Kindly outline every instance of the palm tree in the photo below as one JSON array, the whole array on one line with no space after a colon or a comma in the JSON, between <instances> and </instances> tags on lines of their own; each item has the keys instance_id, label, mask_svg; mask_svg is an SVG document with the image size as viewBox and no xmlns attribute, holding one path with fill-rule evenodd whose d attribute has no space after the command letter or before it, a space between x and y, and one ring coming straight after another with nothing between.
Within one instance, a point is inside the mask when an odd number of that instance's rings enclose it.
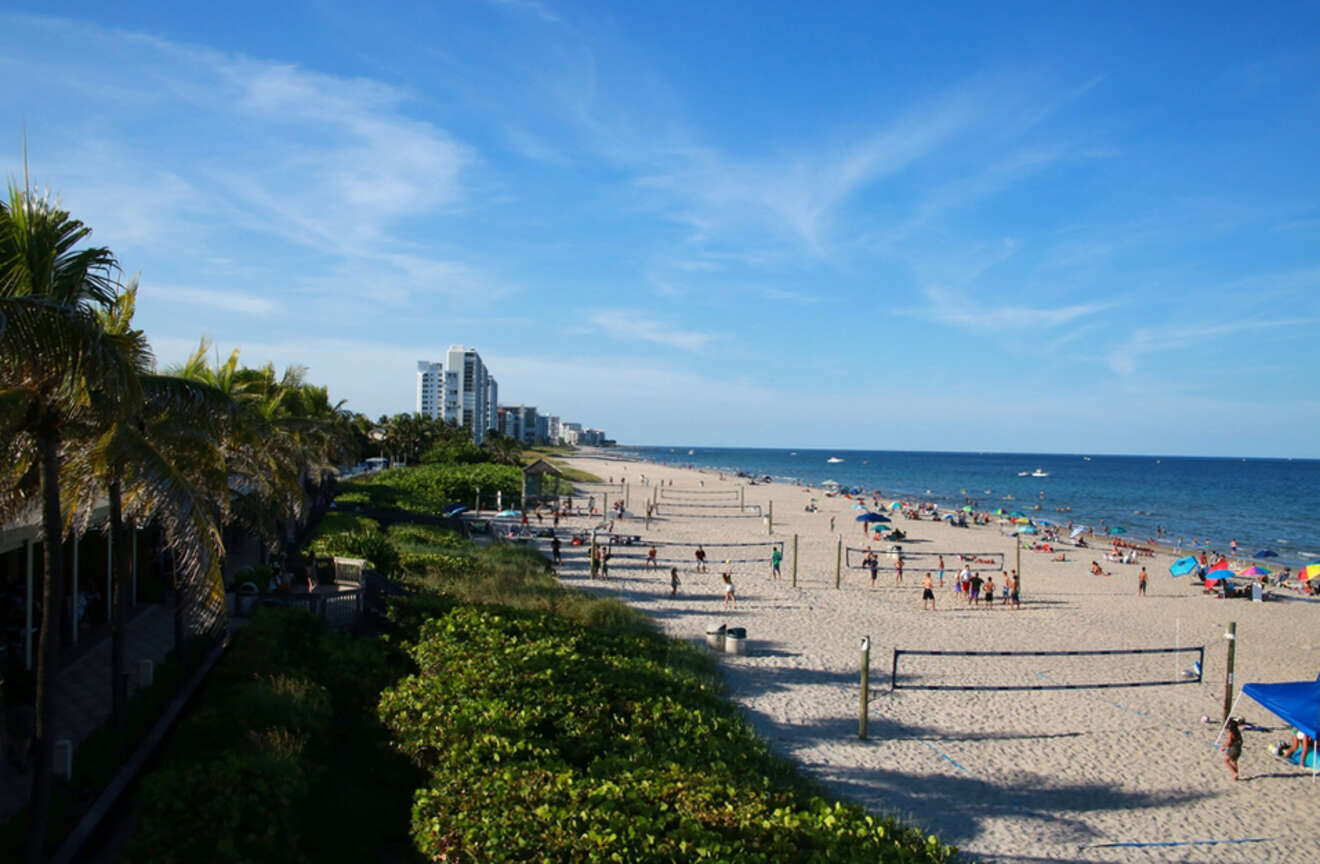
<instances>
[{"instance_id":1,"label":"palm tree","mask_svg":"<svg viewBox=\"0 0 1320 864\"><path fill-rule=\"evenodd\" d=\"M181 626L189 608L196 608L218 581L223 550L218 526L227 505L228 490L214 430L221 423L229 404L224 394L203 384L150 371L152 358L143 333L132 326L137 290L135 281L98 317L105 336L116 344L125 362L138 370L139 386L125 400L94 399L95 423L80 440L78 457L67 461L63 484L70 490L70 512L82 515L82 530L102 490L108 495L113 546L115 550L111 673L113 716L116 725L122 724L126 702L124 625L131 605L131 546L125 515L136 524L154 522L161 527L166 547L172 550L182 590L176 591L176 620Z\"/></svg>"},{"instance_id":2,"label":"palm tree","mask_svg":"<svg viewBox=\"0 0 1320 864\"><path fill-rule=\"evenodd\" d=\"M66 430L90 419L92 394L118 397L136 388L135 370L112 348L93 313L114 301L119 266L109 250L101 247L77 249L91 231L48 198L38 198L11 183L7 202L0 202L0 312L6 320L5 340L0 345L0 417L9 422L10 446L31 454L7 471L0 495L0 515L11 515L23 507L32 488L39 485L44 542L42 610L36 676L36 761L24 860L33 864L41 860L49 818L55 705L51 695L60 657L60 614L64 593L64 572L60 546L64 535L61 514L60 469L66 448Z\"/></svg>"}]
</instances>

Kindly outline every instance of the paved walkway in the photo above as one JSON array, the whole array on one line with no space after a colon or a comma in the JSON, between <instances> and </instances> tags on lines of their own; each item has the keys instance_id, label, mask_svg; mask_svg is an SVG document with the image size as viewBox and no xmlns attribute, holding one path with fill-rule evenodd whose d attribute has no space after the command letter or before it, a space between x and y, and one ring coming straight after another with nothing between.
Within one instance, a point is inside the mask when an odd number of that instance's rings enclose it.
<instances>
[{"instance_id":1,"label":"paved walkway","mask_svg":"<svg viewBox=\"0 0 1320 864\"><path fill-rule=\"evenodd\" d=\"M57 705L56 740L71 739L75 746L74 758L76 763L78 745L91 733L103 725L111 713L112 701L110 674L111 641L108 634L85 648L59 672L54 696ZM173 648L173 606L164 604L154 604L143 608L127 623L126 670L130 676L130 694L136 687L138 661L149 658L159 664ZM25 804L31 792L32 772L20 774L7 765L7 760L0 764L0 823L5 822Z\"/></svg>"}]
</instances>

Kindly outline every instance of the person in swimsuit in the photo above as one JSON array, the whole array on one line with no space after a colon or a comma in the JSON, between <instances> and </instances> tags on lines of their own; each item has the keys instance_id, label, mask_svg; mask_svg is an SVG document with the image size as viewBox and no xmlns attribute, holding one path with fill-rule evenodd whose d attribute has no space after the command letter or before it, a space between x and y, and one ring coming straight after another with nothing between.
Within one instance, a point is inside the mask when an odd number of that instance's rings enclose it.
<instances>
[{"instance_id":1,"label":"person in swimsuit","mask_svg":"<svg viewBox=\"0 0 1320 864\"><path fill-rule=\"evenodd\" d=\"M1146 568L1143 566L1140 571L1139 577L1138 596L1146 596L1148 576Z\"/></svg>"},{"instance_id":2,"label":"person in swimsuit","mask_svg":"<svg viewBox=\"0 0 1320 864\"><path fill-rule=\"evenodd\" d=\"M679 580L678 571L676 567L671 567L671 597L676 597L678 589L681 584Z\"/></svg>"},{"instance_id":3,"label":"person in swimsuit","mask_svg":"<svg viewBox=\"0 0 1320 864\"><path fill-rule=\"evenodd\" d=\"M942 554L938 557L938 581L940 587L944 587L944 580L945 566Z\"/></svg>"},{"instance_id":4,"label":"person in swimsuit","mask_svg":"<svg viewBox=\"0 0 1320 864\"><path fill-rule=\"evenodd\" d=\"M922 596L923 602L923 610L927 609L927 602L929 602L929 607L930 611L935 611L935 596L933 592L933 583L931 574L928 571L923 578L923 592Z\"/></svg>"},{"instance_id":5,"label":"person in swimsuit","mask_svg":"<svg viewBox=\"0 0 1320 864\"><path fill-rule=\"evenodd\" d=\"M1011 606L1015 609L1020 608L1019 580L1015 570L1013 570L1009 580L1010 597L1009 598Z\"/></svg>"},{"instance_id":6,"label":"person in swimsuit","mask_svg":"<svg viewBox=\"0 0 1320 864\"><path fill-rule=\"evenodd\" d=\"M878 574L878 560L874 553L869 552L865 561L870 571L871 586L874 590L876 586Z\"/></svg>"},{"instance_id":7,"label":"person in swimsuit","mask_svg":"<svg viewBox=\"0 0 1320 864\"><path fill-rule=\"evenodd\" d=\"M1235 718L1230 718L1226 726L1228 737L1224 744L1220 749L1225 755L1224 762L1232 772L1234 781L1240 779L1238 761L1241 755L1243 739L1239 725Z\"/></svg>"},{"instance_id":8,"label":"person in swimsuit","mask_svg":"<svg viewBox=\"0 0 1320 864\"><path fill-rule=\"evenodd\" d=\"M983 581L982 577L977 573L971 576L970 581L970 589L968 597L968 601L969 605L975 605L979 600L979 595Z\"/></svg>"},{"instance_id":9,"label":"person in swimsuit","mask_svg":"<svg viewBox=\"0 0 1320 864\"><path fill-rule=\"evenodd\" d=\"M772 566L772 576L775 578L781 578L781 566L783 554L777 545L772 550L771 560Z\"/></svg>"},{"instance_id":10,"label":"person in swimsuit","mask_svg":"<svg viewBox=\"0 0 1320 864\"><path fill-rule=\"evenodd\" d=\"M653 569L657 568L657 550L655 546L651 545L648 550L646 564L646 569Z\"/></svg>"},{"instance_id":11,"label":"person in swimsuit","mask_svg":"<svg viewBox=\"0 0 1320 864\"><path fill-rule=\"evenodd\" d=\"M902 554L898 554L895 562L896 570L896 585L901 585L902 580L903 562Z\"/></svg>"},{"instance_id":12,"label":"person in swimsuit","mask_svg":"<svg viewBox=\"0 0 1320 864\"><path fill-rule=\"evenodd\" d=\"M706 559L706 553L703 547L699 544L695 552L696 564L696 572L701 573L706 572L706 567L705 563Z\"/></svg>"},{"instance_id":13,"label":"person in swimsuit","mask_svg":"<svg viewBox=\"0 0 1320 864\"><path fill-rule=\"evenodd\" d=\"M732 580L731 571L727 570L720 575L725 586L724 603L725 609L731 606L736 609L735 589Z\"/></svg>"},{"instance_id":14,"label":"person in swimsuit","mask_svg":"<svg viewBox=\"0 0 1320 864\"><path fill-rule=\"evenodd\" d=\"M993 577L988 577L985 582L982 591L982 601L987 608L992 608L994 599L995 585L993 581Z\"/></svg>"}]
</instances>

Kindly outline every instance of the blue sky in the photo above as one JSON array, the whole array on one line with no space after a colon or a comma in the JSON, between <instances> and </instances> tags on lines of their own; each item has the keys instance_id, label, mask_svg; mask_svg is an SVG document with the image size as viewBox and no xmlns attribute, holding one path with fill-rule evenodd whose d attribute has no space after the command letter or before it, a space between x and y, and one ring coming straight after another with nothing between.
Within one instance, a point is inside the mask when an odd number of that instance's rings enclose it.
<instances>
[{"instance_id":1,"label":"blue sky","mask_svg":"<svg viewBox=\"0 0 1320 864\"><path fill-rule=\"evenodd\" d=\"M1320 363L1313 348L1320 315L1320 28L1314 4L900 4L572 4L533 0L476 0L373 8L339 2L225 4L223 14L191 4L62 3L55 18L43 3L11 2L0 16L0 109L8 120L0 170L19 178L25 131L33 180L53 190L142 281L139 316L163 364L181 360L204 334L251 364L300 362L353 408L375 416L413 408L415 360L438 358L451 342L476 346L500 382L503 401L530 403L637 443L1320 457Z\"/></svg>"}]
</instances>

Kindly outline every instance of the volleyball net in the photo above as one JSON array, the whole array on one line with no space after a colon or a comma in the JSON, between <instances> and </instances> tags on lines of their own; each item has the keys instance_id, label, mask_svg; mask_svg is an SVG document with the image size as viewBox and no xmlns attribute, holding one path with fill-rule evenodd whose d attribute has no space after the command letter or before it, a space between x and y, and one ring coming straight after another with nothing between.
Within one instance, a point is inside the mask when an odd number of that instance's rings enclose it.
<instances>
[{"instance_id":1,"label":"volleyball net","mask_svg":"<svg viewBox=\"0 0 1320 864\"><path fill-rule=\"evenodd\" d=\"M999 691L1105 689L1201 683L1205 645L1189 647L1043 651L983 650L932 650L894 649L891 670L891 690ZM1180 668L1187 661L1193 661L1189 669Z\"/></svg>"},{"instance_id":2,"label":"volleyball net","mask_svg":"<svg viewBox=\"0 0 1320 864\"><path fill-rule=\"evenodd\" d=\"M692 489L676 489L672 487L660 487L658 491L658 497L660 501L669 500L680 501L689 500L694 502L711 503L738 503L741 499L740 493L738 489L716 490Z\"/></svg>"},{"instance_id":3,"label":"volleyball net","mask_svg":"<svg viewBox=\"0 0 1320 864\"><path fill-rule=\"evenodd\" d=\"M638 536L597 534L596 541L598 545L608 548L612 560L647 560L650 547L654 546L657 551L656 561L667 565L696 563L696 548L702 548L706 554L705 562L708 566L718 568L727 560L730 564L769 563L776 550L782 558L784 551L784 541L772 541L729 543L705 543L651 540Z\"/></svg>"},{"instance_id":4,"label":"volleyball net","mask_svg":"<svg viewBox=\"0 0 1320 864\"><path fill-rule=\"evenodd\" d=\"M871 548L846 547L845 566L850 569L869 570L868 556L875 555L878 570L897 570L896 560L901 555L905 570L939 570L939 559L943 556L945 575L961 570L965 565L973 572L1004 570L1004 554L997 552L956 552L924 551L910 552L905 550L901 553Z\"/></svg>"}]
</instances>

